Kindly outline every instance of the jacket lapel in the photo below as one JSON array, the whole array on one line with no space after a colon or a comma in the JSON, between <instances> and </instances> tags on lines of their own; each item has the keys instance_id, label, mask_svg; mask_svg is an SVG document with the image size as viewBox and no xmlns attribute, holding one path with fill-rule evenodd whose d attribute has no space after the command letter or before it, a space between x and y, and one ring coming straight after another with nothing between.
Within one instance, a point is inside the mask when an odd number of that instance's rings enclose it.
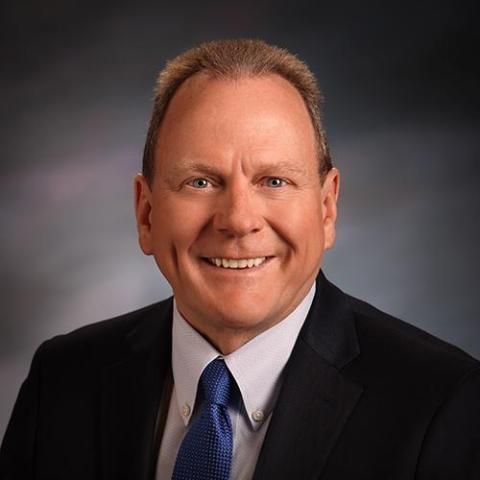
<instances>
[{"instance_id":1,"label":"jacket lapel","mask_svg":"<svg viewBox=\"0 0 480 480\"><path fill-rule=\"evenodd\" d=\"M354 383L342 374L341 369L359 354L359 349L353 315L348 305L347 297L327 281L321 272L317 281L314 301L287 365L283 384L255 470L254 480L273 478L278 480L296 478L307 479L318 478L348 418L355 406L362 392L362 387Z\"/></svg>"},{"instance_id":2,"label":"jacket lapel","mask_svg":"<svg viewBox=\"0 0 480 480\"><path fill-rule=\"evenodd\" d=\"M127 334L119 355L122 359L106 368L103 374L103 392L100 424L101 444L102 480L118 480L127 479L144 480L153 478L156 460L156 452L154 452L155 428L163 387L170 370L171 358L171 336L172 302L169 300L161 303L139 322L136 328Z\"/></svg>"}]
</instances>

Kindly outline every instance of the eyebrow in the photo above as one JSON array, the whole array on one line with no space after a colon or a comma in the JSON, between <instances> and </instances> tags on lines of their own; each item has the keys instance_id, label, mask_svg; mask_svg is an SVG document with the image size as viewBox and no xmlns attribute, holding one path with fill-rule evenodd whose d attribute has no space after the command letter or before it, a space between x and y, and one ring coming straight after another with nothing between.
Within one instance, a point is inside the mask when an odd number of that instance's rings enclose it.
<instances>
[{"instance_id":1,"label":"eyebrow","mask_svg":"<svg viewBox=\"0 0 480 480\"><path fill-rule=\"evenodd\" d=\"M172 172L173 176L181 176L187 172L196 172L208 174L213 176L222 177L223 173L221 170L213 165L208 164L197 161L187 161L180 164L177 164L172 167ZM260 163L257 167L258 171L262 174L274 173L277 174L289 174L306 176L308 171L300 166L294 165L287 161L279 161L272 163Z\"/></svg>"}]
</instances>

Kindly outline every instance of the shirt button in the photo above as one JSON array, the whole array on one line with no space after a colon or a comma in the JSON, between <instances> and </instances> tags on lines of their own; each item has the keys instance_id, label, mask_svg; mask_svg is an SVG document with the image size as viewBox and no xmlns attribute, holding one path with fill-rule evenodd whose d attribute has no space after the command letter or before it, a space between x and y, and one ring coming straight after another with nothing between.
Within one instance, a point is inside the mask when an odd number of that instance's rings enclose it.
<instances>
[{"instance_id":1,"label":"shirt button","mask_svg":"<svg viewBox=\"0 0 480 480\"><path fill-rule=\"evenodd\" d=\"M182 407L182 416L186 418L190 415L191 409L189 405L188 404L184 404Z\"/></svg>"},{"instance_id":2,"label":"shirt button","mask_svg":"<svg viewBox=\"0 0 480 480\"><path fill-rule=\"evenodd\" d=\"M252 414L252 419L256 422L262 422L264 419L264 414L262 410L255 410Z\"/></svg>"}]
</instances>

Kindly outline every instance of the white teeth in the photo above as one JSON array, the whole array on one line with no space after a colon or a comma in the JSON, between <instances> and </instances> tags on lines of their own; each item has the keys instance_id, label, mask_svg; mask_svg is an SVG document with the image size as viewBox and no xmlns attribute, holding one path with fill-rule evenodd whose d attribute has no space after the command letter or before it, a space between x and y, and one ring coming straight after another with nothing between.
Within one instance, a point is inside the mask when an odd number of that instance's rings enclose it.
<instances>
[{"instance_id":1,"label":"white teeth","mask_svg":"<svg viewBox=\"0 0 480 480\"><path fill-rule=\"evenodd\" d=\"M259 257L247 259L234 259L220 258L216 257L214 258L208 258L209 262L218 267L238 269L251 268L255 266L256 267L262 264L266 259L266 257Z\"/></svg>"}]
</instances>

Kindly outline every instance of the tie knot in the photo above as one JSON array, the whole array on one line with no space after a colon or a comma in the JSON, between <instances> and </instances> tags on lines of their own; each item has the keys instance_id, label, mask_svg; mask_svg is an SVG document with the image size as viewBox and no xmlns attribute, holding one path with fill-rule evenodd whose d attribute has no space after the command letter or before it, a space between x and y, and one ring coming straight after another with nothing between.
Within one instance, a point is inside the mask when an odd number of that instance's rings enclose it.
<instances>
[{"instance_id":1,"label":"tie knot","mask_svg":"<svg viewBox=\"0 0 480 480\"><path fill-rule=\"evenodd\" d=\"M201 376L200 382L202 386L205 399L208 403L228 406L231 390L231 377L223 359L215 359L207 365Z\"/></svg>"}]
</instances>

